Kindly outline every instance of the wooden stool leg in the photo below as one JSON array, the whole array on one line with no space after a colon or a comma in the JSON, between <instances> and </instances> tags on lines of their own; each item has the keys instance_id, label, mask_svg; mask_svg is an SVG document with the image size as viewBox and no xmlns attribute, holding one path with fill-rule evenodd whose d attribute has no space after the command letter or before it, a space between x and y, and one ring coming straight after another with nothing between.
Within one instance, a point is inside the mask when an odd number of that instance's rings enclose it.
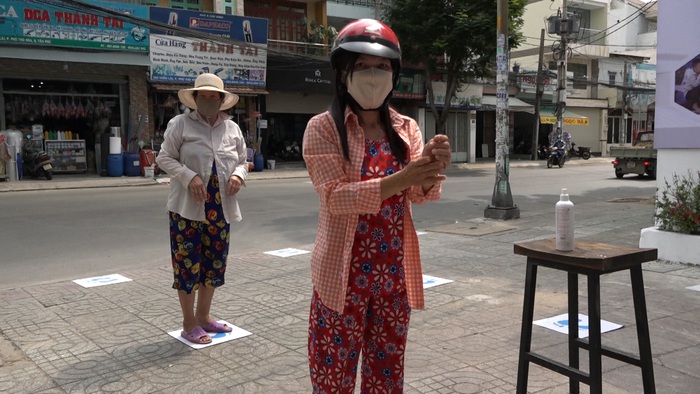
<instances>
[{"instance_id":1,"label":"wooden stool leg","mask_svg":"<svg viewBox=\"0 0 700 394\"><path fill-rule=\"evenodd\" d=\"M648 325L642 270L641 265L638 265L631 268L630 272L637 329L637 333L639 348L642 373L644 394L655 394L655 385L653 369L653 362L650 341L650 335Z\"/></svg>"},{"instance_id":2,"label":"wooden stool leg","mask_svg":"<svg viewBox=\"0 0 700 394\"><path fill-rule=\"evenodd\" d=\"M589 331L589 335L590 391L591 394L602 394L602 385L601 338L600 294L600 276L595 274L587 274L588 286Z\"/></svg>"},{"instance_id":3,"label":"wooden stool leg","mask_svg":"<svg viewBox=\"0 0 700 394\"><path fill-rule=\"evenodd\" d=\"M578 334L579 329L578 318L578 312L579 308L578 303L578 273L569 272L567 273L568 293L568 323L569 331L568 338L569 360L569 366L576 369L579 369L579 355ZM569 381L569 390L570 394L579 394L579 380L571 377Z\"/></svg>"},{"instance_id":4,"label":"wooden stool leg","mask_svg":"<svg viewBox=\"0 0 700 394\"><path fill-rule=\"evenodd\" d=\"M524 301L519 354L517 383L516 394L525 394L527 391L527 386L529 370L529 363L527 356L531 349L531 345L532 329L534 313L535 297L537 269L537 265L533 264L528 257L526 272L524 295Z\"/></svg>"}]
</instances>

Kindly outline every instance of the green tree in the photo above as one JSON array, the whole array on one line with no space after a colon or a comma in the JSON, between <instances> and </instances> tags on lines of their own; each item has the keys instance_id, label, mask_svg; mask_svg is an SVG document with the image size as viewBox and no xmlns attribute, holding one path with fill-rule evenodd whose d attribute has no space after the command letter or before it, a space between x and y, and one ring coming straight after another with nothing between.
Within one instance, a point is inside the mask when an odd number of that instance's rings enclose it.
<instances>
[{"instance_id":1,"label":"green tree","mask_svg":"<svg viewBox=\"0 0 700 394\"><path fill-rule=\"evenodd\" d=\"M425 66L427 90L430 108L437 122L437 133L444 133L447 119L451 107L450 103L456 91L466 84L476 79L492 76L495 70L497 25L497 0L394 0L383 9L384 18L398 36L402 50L402 59L404 63ZM524 22L522 18L527 0L508 0L508 39L510 48L516 48L523 40L520 30ZM431 81L437 76L446 83L445 105L440 113L435 105L435 98Z\"/></svg>"}]
</instances>

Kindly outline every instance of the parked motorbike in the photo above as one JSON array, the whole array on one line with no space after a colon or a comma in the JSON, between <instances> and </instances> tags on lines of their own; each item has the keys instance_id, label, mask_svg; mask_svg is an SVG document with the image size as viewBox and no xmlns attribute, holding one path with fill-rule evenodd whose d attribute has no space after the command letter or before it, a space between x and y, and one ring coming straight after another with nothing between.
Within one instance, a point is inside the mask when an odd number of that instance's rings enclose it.
<instances>
[{"instance_id":1,"label":"parked motorbike","mask_svg":"<svg viewBox=\"0 0 700 394\"><path fill-rule=\"evenodd\" d=\"M566 159L566 145L563 140L558 140L549 148L547 160L547 167L551 169L554 165L558 165L561 169L563 167Z\"/></svg>"},{"instance_id":2,"label":"parked motorbike","mask_svg":"<svg viewBox=\"0 0 700 394\"><path fill-rule=\"evenodd\" d=\"M53 176L52 165L52 159L41 147L41 140L32 140L29 134L22 147L22 152L23 172L32 177L33 178L44 177L48 180L52 180Z\"/></svg>"},{"instance_id":3,"label":"parked motorbike","mask_svg":"<svg viewBox=\"0 0 700 394\"><path fill-rule=\"evenodd\" d=\"M571 147L569 151L569 155L573 157L573 156L577 156L583 158L581 159L587 160L591 157L590 148L591 147L587 147L581 146L577 147L575 143L572 142Z\"/></svg>"},{"instance_id":4,"label":"parked motorbike","mask_svg":"<svg viewBox=\"0 0 700 394\"><path fill-rule=\"evenodd\" d=\"M539 146L538 144L537 156L539 160L543 160L547 159L548 155L548 150L546 146L541 144Z\"/></svg>"}]
</instances>

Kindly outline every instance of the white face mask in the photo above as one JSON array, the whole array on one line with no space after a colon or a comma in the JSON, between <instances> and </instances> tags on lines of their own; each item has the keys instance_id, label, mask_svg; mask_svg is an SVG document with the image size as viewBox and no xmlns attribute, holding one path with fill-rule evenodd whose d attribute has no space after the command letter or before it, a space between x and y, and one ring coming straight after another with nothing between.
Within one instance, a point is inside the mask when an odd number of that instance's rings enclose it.
<instances>
[{"instance_id":1,"label":"white face mask","mask_svg":"<svg viewBox=\"0 0 700 394\"><path fill-rule=\"evenodd\" d=\"M208 119L216 115L220 110L221 104L221 100L209 100L200 98L196 98L197 111L204 117Z\"/></svg>"},{"instance_id":2,"label":"white face mask","mask_svg":"<svg viewBox=\"0 0 700 394\"><path fill-rule=\"evenodd\" d=\"M373 110L379 108L383 103L393 88L393 72L387 71L376 68L370 68L363 70L354 72L348 76L347 83L347 91L364 110Z\"/></svg>"}]
</instances>

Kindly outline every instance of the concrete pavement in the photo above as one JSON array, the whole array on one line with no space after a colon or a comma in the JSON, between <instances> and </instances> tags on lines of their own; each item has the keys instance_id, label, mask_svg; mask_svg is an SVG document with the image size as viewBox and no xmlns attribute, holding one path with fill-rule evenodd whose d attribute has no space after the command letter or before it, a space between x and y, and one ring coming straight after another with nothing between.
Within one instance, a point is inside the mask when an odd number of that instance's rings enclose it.
<instances>
[{"instance_id":1,"label":"concrete pavement","mask_svg":"<svg viewBox=\"0 0 700 394\"><path fill-rule=\"evenodd\" d=\"M68 280L1 291L0 335L0 393L118 392L127 393L311 393L306 356L307 321L311 290L308 254L282 258L260 252L230 257L226 284L216 294L212 314L251 332L251 336L195 351L166 334L180 327L179 307L171 283L171 269L167 266L145 266L139 270L117 273L133 279L129 282L85 289ZM526 258L513 254L513 243L554 236L553 211L523 211L521 219L505 222L478 219L429 229L419 236L425 274L455 281L426 290L426 309L413 311L406 358L405 393L515 393ZM656 261L643 264L657 393L695 393L700 385L700 292L685 288L700 284L700 267ZM628 201L577 205L576 238L636 247L640 229L652 225L653 204ZM628 273L622 272L601 277L601 318L625 326L603 335L603 343L637 354L634 314ZM540 267L535 320L566 313L566 274ZM604 393L642 393L642 381L639 368L604 358ZM532 348L561 361L567 361L566 335L534 326ZM565 377L532 365L530 369L530 393L567 393L569 388ZM307 176L302 168L251 173L251 181L288 170L287 176ZM584 283L580 284L581 310L587 306ZM110 187L137 181L112 178ZM108 184L83 181L81 188ZM288 245L309 251L313 245ZM582 365L587 365L586 351L582 352ZM566 165L586 165L580 159ZM449 171L460 171L465 165L458 165ZM53 184L65 183L57 176ZM525 161L521 165L543 165ZM581 393L589 392L584 384Z\"/></svg>"}]
</instances>

